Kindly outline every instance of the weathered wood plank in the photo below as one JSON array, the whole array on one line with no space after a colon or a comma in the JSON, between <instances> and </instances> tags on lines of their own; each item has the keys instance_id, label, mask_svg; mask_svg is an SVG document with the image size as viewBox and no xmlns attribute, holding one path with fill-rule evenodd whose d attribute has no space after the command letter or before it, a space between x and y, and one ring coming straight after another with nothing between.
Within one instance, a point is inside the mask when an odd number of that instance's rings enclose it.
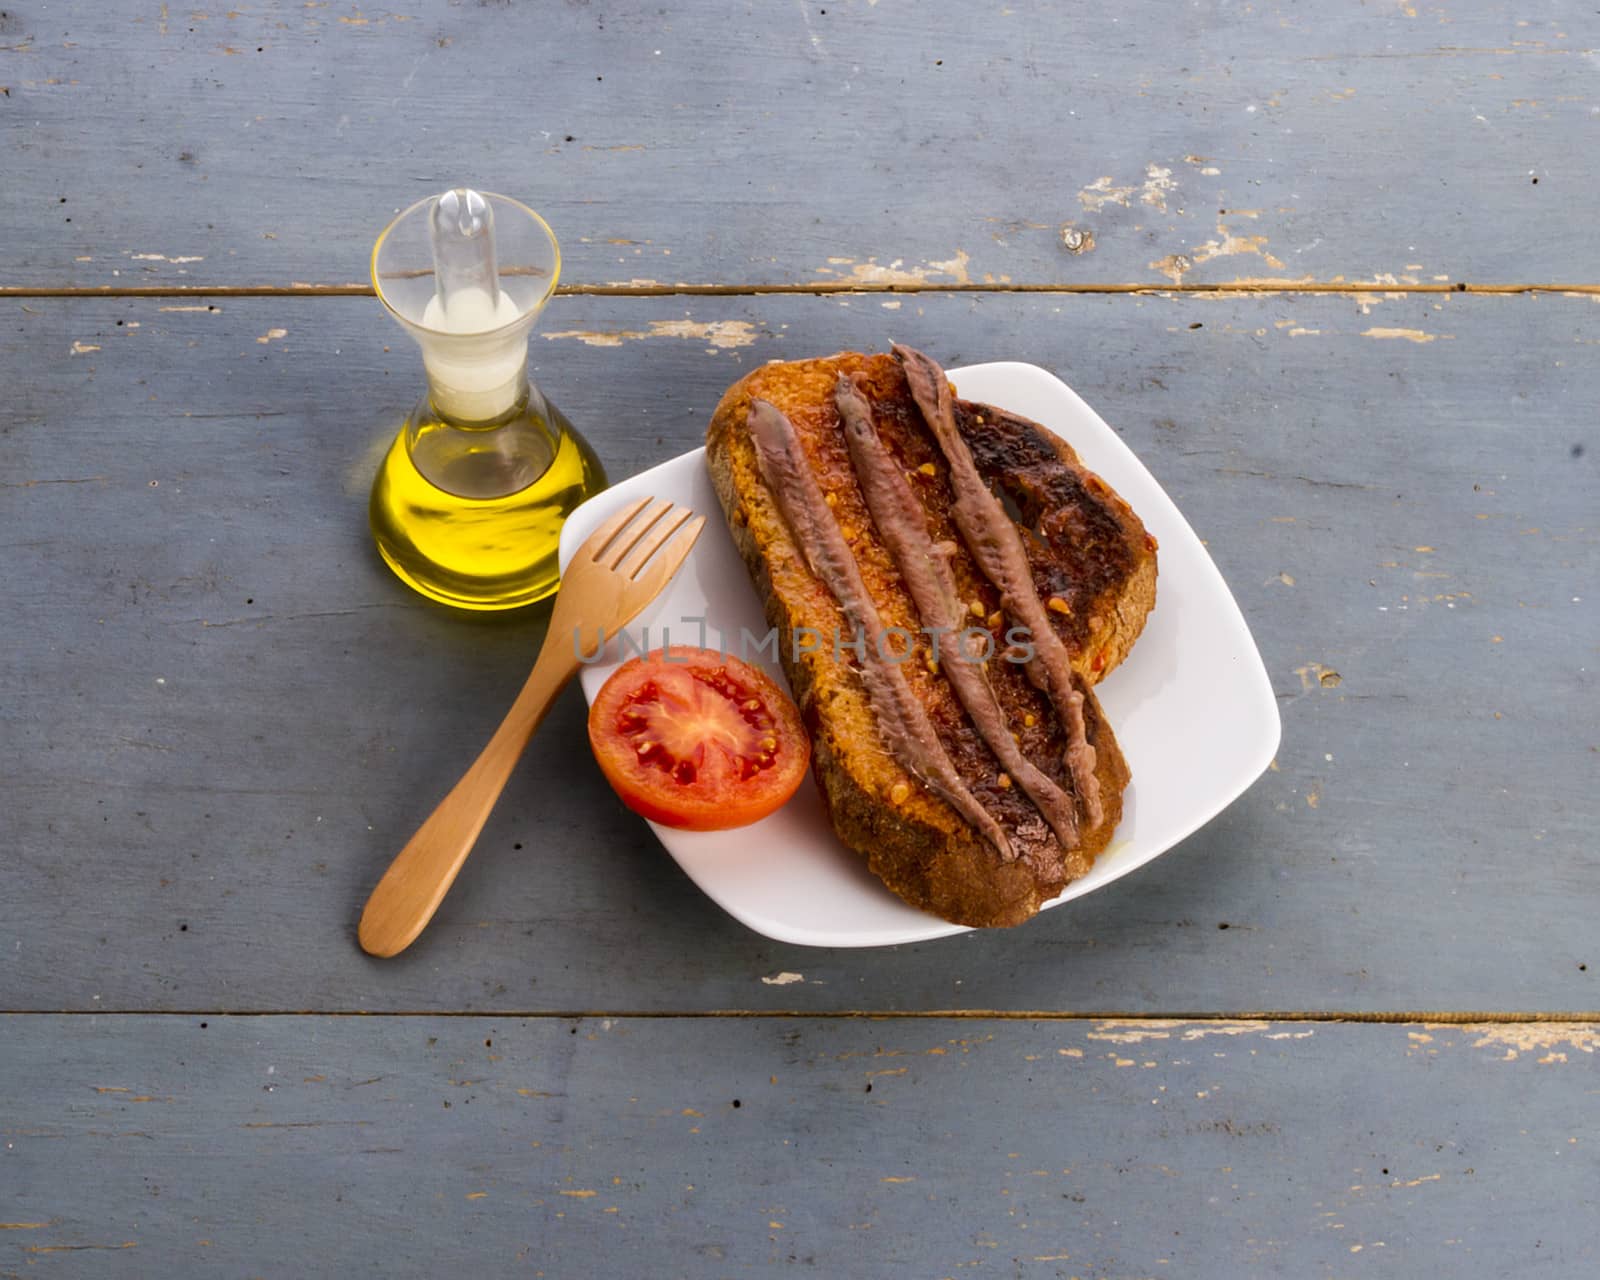
<instances>
[{"instance_id":1,"label":"weathered wood plank","mask_svg":"<svg viewBox=\"0 0 1600 1280\"><path fill-rule=\"evenodd\" d=\"M1600 1166L1592 1096L1600 1081L1600 1025L1507 1026L696 1019L575 1021L464 1018L109 1018L30 1016L0 1023L0 1071L14 1086L0 1100L0 1274L49 1277L234 1274L433 1276L463 1269L491 1274L718 1277L799 1266L821 1275L961 1276L973 1267L1012 1276L1593 1276L1600 1256L1592 1227Z\"/></svg>"},{"instance_id":2,"label":"weathered wood plank","mask_svg":"<svg viewBox=\"0 0 1600 1280\"><path fill-rule=\"evenodd\" d=\"M416 354L369 300L11 301L0 314L0 596L8 620L0 656L0 1009L706 1009L1593 1009L1600 1005L1592 909L1600 879L1594 741L1597 624L1594 425L1600 418L1600 306L1581 298L1388 299L1362 313L1348 298L1185 300L928 295L888 310L879 299L557 300L532 348L543 380L621 476L694 445L723 386L757 362L910 338L951 363L1016 356L1058 370L1122 431L1188 513L1238 595L1280 694L1286 732L1277 770L1187 845L1135 876L1020 930L866 955L788 949L749 935L700 896L610 794L582 748L582 699L570 692L548 722L429 935L399 962L376 964L356 952L352 927L368 886L498 718L530 661L544 615L481 623L423 604L376 563L363 522L370 469L419 379Z\"/></svg>"},{"instance_id":3,"label":"weathered wood plank","mask_svg":"<svg viewBox=\"0 0 1600 1280\"><path fill-rule=\"evenodd\" d=\"M1582 3L1304 6L1286 2L1105 6L1017 0L995 5L844 2L787 6L470 4L424 0L398 11L274 0L231 9L21 2L0 18L0 213L7 231L0 285L275 284L364 281L369 244L391 209L463 180L522 195L547 213L566 247L569 282L754 283L838 280L1209 283L1243 278L1600 281L1600 245L1574 212L1590 193L1594 98L1592 7Z\"/></svg>"}]
</instances>

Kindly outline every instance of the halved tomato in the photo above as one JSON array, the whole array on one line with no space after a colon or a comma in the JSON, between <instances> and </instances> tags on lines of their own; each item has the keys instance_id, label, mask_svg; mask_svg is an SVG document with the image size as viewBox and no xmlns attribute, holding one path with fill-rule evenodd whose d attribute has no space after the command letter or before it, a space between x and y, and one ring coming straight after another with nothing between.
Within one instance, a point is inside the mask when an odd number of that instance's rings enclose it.
<instances>
[{"instance_id":1,"label":"halved tomato","mask_svg":"<svg viewBox=\"0 0 1600 1280\"><path fill-rule=\"evenodd\" d=\"M604 683L589 712L588 731L595 757L611 786L630 809L657 823L690 830L716 830L747 825L777 810L797 789L809 765L810 745L794 702L769 676L734 656L687 646L675 646L624 662Z\"/></svg>"}]
</instances>

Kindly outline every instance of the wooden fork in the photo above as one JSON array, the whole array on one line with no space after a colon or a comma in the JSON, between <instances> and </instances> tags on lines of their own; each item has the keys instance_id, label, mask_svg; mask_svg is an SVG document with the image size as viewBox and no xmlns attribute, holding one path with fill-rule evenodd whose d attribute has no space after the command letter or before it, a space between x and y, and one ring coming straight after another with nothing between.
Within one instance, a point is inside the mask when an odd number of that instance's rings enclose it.
<instances>
[{"instance_id":1,"label":"wooden fork","mask_svg":"<svg viewBox=\"0 0 1600 1280\"><path fill-rule=\"evenodd\" d=\"M540 653L520 694L480 755L393 861L367 900L357 932L363 950L380 957L394 956L413 942L434 914L467 857L523 750L555 699L580 666L579 655L593 656L606 635L614 635L658 595L688 554L706 521L688 509L645 497L616 514L585 541L566 569Z\"/></svg>"}]
</instances>

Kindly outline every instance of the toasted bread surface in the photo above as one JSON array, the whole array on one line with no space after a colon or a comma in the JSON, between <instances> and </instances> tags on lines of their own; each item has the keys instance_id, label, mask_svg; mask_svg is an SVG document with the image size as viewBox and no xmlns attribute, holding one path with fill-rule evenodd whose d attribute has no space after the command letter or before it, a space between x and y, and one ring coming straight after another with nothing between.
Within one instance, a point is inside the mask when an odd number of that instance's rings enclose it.
<instances>
[{"instance_id":1,"label":"toasted bread surface","mask_svg":"<svg viewBox=\"0 0 1600 1280\"><path fill-rule=\"evenodd\" d=\"M706 435L708 464L728 526L780 638L781 660L813 741L813 767L836 831L892 890L911 903L957 923L980 926L1019 924L1091 866L1119 821L1128 769L1089 685L1114 667L1131 647L1154 600L1155 546L1127 505L1079 463L1070 448L1033 423L959 401L960 426L981 472L1005 494L1032 535L1026 540L1040 593L1059 602L1051 612L1085 686L1090 741L1095 750L1106 816L1065 855L1030 802L1010 783L971 728L938 664L891 556L879 538L856 482L832 394L839 373L851 374L870 403L880 434L920 493L934 539L957 544L949 564L976 626L991 630L1000 654L1006 629L996 592L961 548L949 515L949 480L893 356L842 353L831 358L765 365L727 390ZM1021 856L1008 862L943 800L909 777L882 744L834 598L811 572L760 472L745 422L752 398L768 400L790 418L887 627L902 627L915 651L903 668L945 747L978 798L1012 832ZM1064 784L1063 730L1020 664L997 659L987 664L991 680L1026 757Z\"/></svg>"}]
</instances>

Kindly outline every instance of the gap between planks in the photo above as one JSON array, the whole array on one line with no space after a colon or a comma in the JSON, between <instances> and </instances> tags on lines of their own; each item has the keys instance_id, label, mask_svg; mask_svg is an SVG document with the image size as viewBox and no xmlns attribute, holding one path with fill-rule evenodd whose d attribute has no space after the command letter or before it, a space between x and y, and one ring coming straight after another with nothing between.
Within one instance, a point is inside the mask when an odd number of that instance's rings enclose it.
<instances>
[{"instance_id":1,"label":"gap between planks","mask_svg":"<svg viewBox=\"0 0 1600 1280\"><path fill-rule=\"evenodd\" d=\"M1226 1023L1245 1022L1350 1024L1502 1025L1600 1023L1600 1011L1521 1012L1513 1011L1403 1011L1381 1012L1311 1011L1152 1012L1104 1010L1068 1011L1042 1010L736 1010L631 1010L625 1009L486 1011L458 1010L234 1010L190 1009L0 1010L0 1017L69 1017L390 1018L460 1018L568 1021L589 1019L668 1020L744 1019L749 1020L931 1020L1067 1022L1072 1021L1122 1021L1146 1023Z\"/></svg>"},{"instance_id":2,"label":"gap between planks","mask_svg":"<svg viewBox=\"0 0 1600 1280\"><path fill-rule=\"evenodd\" d=\"M730 297L782 295L802 296L945 293L1173 296L1191 294L1232 296L1369 294L1580 295L1600 297L1600 283L1449 283L1403 284L1304 280L1300 281L1250 281L1211 284L1161 285L1150 283L928 284L839 282L752 284L571 285L557 288L555 296L632 297ZM240 297L375 297L370 284L238 285L174 285L33 287L0 285L0 298L33 299L80 298Z\"/></svg>"}]
</instances>

